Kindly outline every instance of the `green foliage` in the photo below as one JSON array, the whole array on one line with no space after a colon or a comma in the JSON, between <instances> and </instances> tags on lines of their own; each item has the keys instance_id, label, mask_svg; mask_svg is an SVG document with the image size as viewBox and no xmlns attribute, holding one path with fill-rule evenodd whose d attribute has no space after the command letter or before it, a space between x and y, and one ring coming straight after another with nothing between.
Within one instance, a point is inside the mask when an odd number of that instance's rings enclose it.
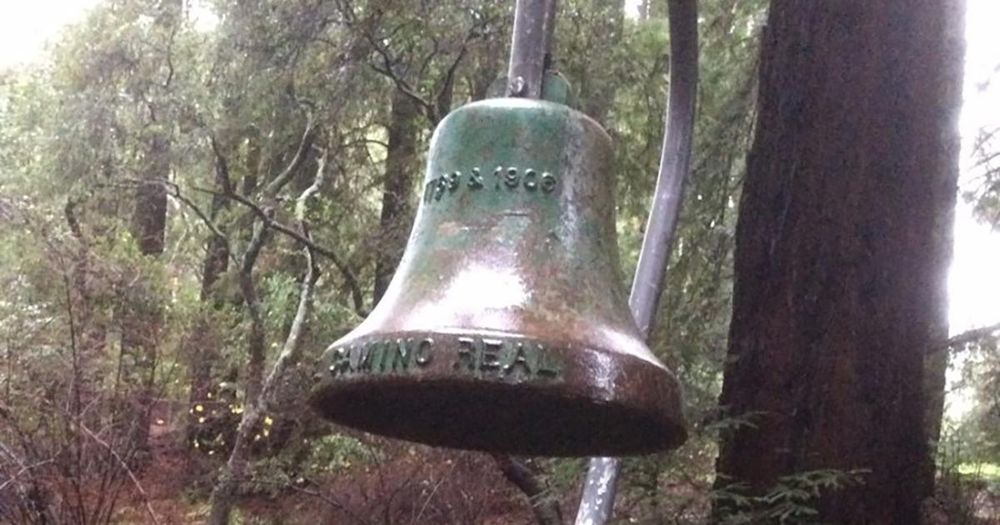
<instances>
[{"instance_id":1,"label":"green foliage","mask_svg":"<svg viewBox=\"0 0 1000 525\"><path fill-rule=\"evenodd\" d=\"M997 431L1000 426L1000 360L996 357L1000 338L993 335L968 344L956 355L953 366L958 374L951 387L959 394L956 400L967 407L959 421L946 420L942 432L942 441L945 464L953 466L965 463L1000 462L1000 435Z\"/></svg>"},{"instance_id":2,"label":"green foliage","mask_svg":"<svg viewBox=\"0 0 1000 525\"><path fill-rule=\"evenodd\" d=\"M422 151L437 120L451 108L486 95L505 73L512 2L379 0L294 2L277 0L204 2L218 23L199 27L181 1L108 0L66 32L43 64L0 74L0 219L10 224L0 235L0 280L8 290L0 306L0 393L29 428L62 436L59 429L44 429L32 409L42 398L65 407L74 379L70 349L73 339L89 344L77 374L93 378L94 397L119 399L137 395L141 381L120 390L119 369L141 377L146 365L154 367L152 395L171 408L171 443L199 443L199 454L214 451L208 470L222 465L247 399L252 322L239 271L259 215L240 200L220 196L225 186L296 232L295 200L311 183L324 157L327 178L306 216L313 242L336 254L347 270L319 256L320 275L302 342L303 358L281 385L279 411L295 428L272 446L257 446L245 492L275 494L306 480L391 458L351 437L324 435L301 403L313 362L323 348L357 323L370 308L376 257L380 249L380 217L394 95L404 91L418 107L417 151ZM622 485L622 515L661 522L671 516L693 521L706 515L719 425L716 409L730 308L731 256L740 178L751 129L755 57L765 1L710 0L700 2L701 70L693 172L651 346L683 381L693 436L674 454L629 459ZM621 2L559 1L555 65L574 88L580 108L603 123L615 142L619 243L625 276L634 267L659 159L667 85L669 39L664 18L627 19ZM286 340L305 274L301 243L274 232L250 271L262 312L265 365L272 365ZM823 473L785 480L775 494L749 503L750 514L800 519L812 494L846 480ZM143 255L133 227L137 190L151 180L169 194L163 255ZM155 357L153 365L124 354L123 321L131 312L149 314ZM547 478L556 496L574 494L585 466L583 460L546 460ZM211 243L221 232L230 248L216 279L207 279ZM112 420L121 404L97 404L96 419ZM266 187L291 166L289 182L270 195ZM298 166L291 163L310 129L314 137ZM221 401L211 385L232 384L231 397ZM423 153L408 161L419 185ZM197 405L215 415L199 416Z\"/></svg>"},{"instance_id":3,"label":"green foliage","mask_svg":"<svg viewBox=\"0 0 1000 525\"><path fill-rule=\"evenodd\" d=\"M935 495L928 505L934 515L943 517L947 523L977 525L984 522L982 518L988 523L991 516L998 510L996 494L1000 494L1000 468L995 464L976 459L985 456L978 432L973 431L970 437L970 430L975 427L974 418L965 418L958 426L946 424L942 430L942 437L936 449L938 474L936 480Z\"/></svg>"},{"instance_id":4,"label":"green foliage","mask_svg":"<svg viewBox=\"0 0 1000 525\"><path fill-rule=\"evenodd\" d=\"M383 459L380 452L354 438L333 433L316 439L303 441L302 446L294 445L286 448L276 455L262 458L254 462L248 476L241 484L240 490L246 494L264 495L269 498L275 498L293 488L308 486L318 479L322 479L360 466L371 465Z\"/></svg>"},{"instance_id":5,"label":"green foliage","mask_svg":"<svg viewBox=\"0 0 1000 525\"><path fill-rule=\"evenodd\" d=\"M720 522L729 525L756 523L798 524L807 523L817 523L814 518L819 513L812 505L824 491L831 491L840 489L850 485L861 484L866 471L862 470L842 471L838 470L822 469L781 477L778 482L765 493L758 496L748 496L744 494L746 487L740 484L731 484L714 492L713 499L724 507L733 510L730 514L720 517Z\"/></svg>"},{"instance_id":6,"label":"green foliage","mask_svg":"<svg viewBox=\"0 0 1000 525\"><path fill-rule=\"evenodd\" d=\"M335 472L350 468L357 465L371 464L382 459L379 452L355 438L338 434L330 434L310 442L310 454L303 462L306 474L314 476L318 474Z\"/></svg>"}]
</instances>

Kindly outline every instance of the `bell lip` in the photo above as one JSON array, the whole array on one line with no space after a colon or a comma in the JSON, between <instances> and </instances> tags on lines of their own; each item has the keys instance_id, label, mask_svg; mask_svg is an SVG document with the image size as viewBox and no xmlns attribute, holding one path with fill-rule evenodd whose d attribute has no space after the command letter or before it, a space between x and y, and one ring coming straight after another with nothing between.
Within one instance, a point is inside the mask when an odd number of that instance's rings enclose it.
<instances>
[{"instance_id":1,"label":"bell lip","mask_svg":"<svg viewBox=\"0 0 1000 525\"><path fill-rule=\"evenodd\" d=\"M310 395L310 405L325 419L351 428L434 446L499 453L561 457L641 455L671 450L681 445L687 437L679 385L673 374L666 368L634 356L586 348L564 348L572 358L560 382L507 382L462 376L445 367L418 374L361 375L333 380L328 376L320 378ZM427 332L386 335L421 337Z\"/></svg>"}]
</instances>

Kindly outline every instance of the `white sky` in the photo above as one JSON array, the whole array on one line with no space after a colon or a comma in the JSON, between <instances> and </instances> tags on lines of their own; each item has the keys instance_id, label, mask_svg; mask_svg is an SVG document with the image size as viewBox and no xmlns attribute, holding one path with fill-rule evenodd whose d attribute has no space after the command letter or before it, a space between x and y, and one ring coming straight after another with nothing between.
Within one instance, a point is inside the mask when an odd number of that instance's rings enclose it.
<instances>
[{"instance_id":1,"label":"white sky","mask_svg":"<svg viewBox=\"0 0 1000 525\"><path fill-rule=\"evenodd\" d=\"M62 27L79 19L87 8L96 5L99 0L0 0L0 69L31 60L37 57L47 41L55 36Z\"/></svg>"},{"instance_id":2,"label":"white sky","mask_svg":"<svg viewBox=\"0 0 1000 525\"><path fill-rule=\"evenodd\" d=\"M956 218L955 239L955 257L949 280L950 314L953 333L1000 321L1000 234L991 232L989 227L978 223L971 217L971 207L960 200ZM962 184L968 184L971 177L970 141L980 127L1000 125L1000 76L993 71L1000 65L1000 33L996 25L1000 17L1000 0L968 0L965 96L961 126L964 142L962 161L963 173ZM996 81L984 91L978 88L991 77Z\"/></svg>"},{"instance_id":3,"label":"white sky","mask_svg":"<svg viewBox=\"0 0 1000 525\"><path fill-rule=\"evenodd\" d=\"M979 326L1000 322L1000 234L992 233L988 227L974 222L970 207L960 200L957 212L955 235L955 257L949 279L949 291L951 330L956 333ZM969 139L980 126L1000 123L1000 85L981 91L976 88L993 75L1000 84L1000 75L992 73L1000 63L1000 33L995 26L1000 18L1000 0L968 0L965 104L962 117L962 133ZM54 38L62 27L81 18L87 8L97 4L101 0L0 0L0 69L38 59L47 41ZM968 181L969 158L967 145L963 156L963 181ZM640 0L626 0L626 8L634 14Z\"/></svg>"}]
</instances>

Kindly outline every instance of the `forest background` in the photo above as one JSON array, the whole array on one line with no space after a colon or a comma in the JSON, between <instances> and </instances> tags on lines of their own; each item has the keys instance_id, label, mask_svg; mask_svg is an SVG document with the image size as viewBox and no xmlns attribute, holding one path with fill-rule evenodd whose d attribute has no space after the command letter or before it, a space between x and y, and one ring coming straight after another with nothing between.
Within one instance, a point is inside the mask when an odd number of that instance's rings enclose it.
<instances>
[{"instance_id":1,"label":"forest background","mask_svg":"<svg viewBox=\"0 0 1000 525\"><path fill-rule=\"evenodd\" d=\"M0 303L0 518L15 523L192 523L208 519L224 496L234 508L231 518L239 523L509 523L571 518L586 466L584 460L512 459L422 447L330 427L316 418L301 401L321 349L358 323L385 289L411 225L430 131L451 108L500 93L506 66L513 2L384 0L268 1L115 0L95 3L59 32L44 55L0 71L0 278L6 291ZM701 66L693 171L651 347L682 379L693 437L675 453L627 460L617 514L620 522L701 523L715 500L733 496L714 484L718 433L741 423L718 413L732 299L734 225L753 129L760 35L768 5L764 0L702 0L700 8ZM953 344L945 423L936 451L939 474L936 514L960 524L995 519L1000 479L1000 357L997 353L999 243L987 232L1000 226L1000 110L996 94L1000 57L982 36L969 39L956 260L951 282ZM635 263L659 157L669 62L665 2L561 1L556 37L557 67L573 84L579 108L602 123L615 140L619 247L626 276ZM808 521L815 495L857 482L852 472L812 471L788 479L760 497L742 500L727 522ZM968 34L988 35L988 0L969 1ZM231 461L241 421L247 433L246 463ZM234 493L219 495L218 481L238 472Z\"/></svg>"}]
</instances>

